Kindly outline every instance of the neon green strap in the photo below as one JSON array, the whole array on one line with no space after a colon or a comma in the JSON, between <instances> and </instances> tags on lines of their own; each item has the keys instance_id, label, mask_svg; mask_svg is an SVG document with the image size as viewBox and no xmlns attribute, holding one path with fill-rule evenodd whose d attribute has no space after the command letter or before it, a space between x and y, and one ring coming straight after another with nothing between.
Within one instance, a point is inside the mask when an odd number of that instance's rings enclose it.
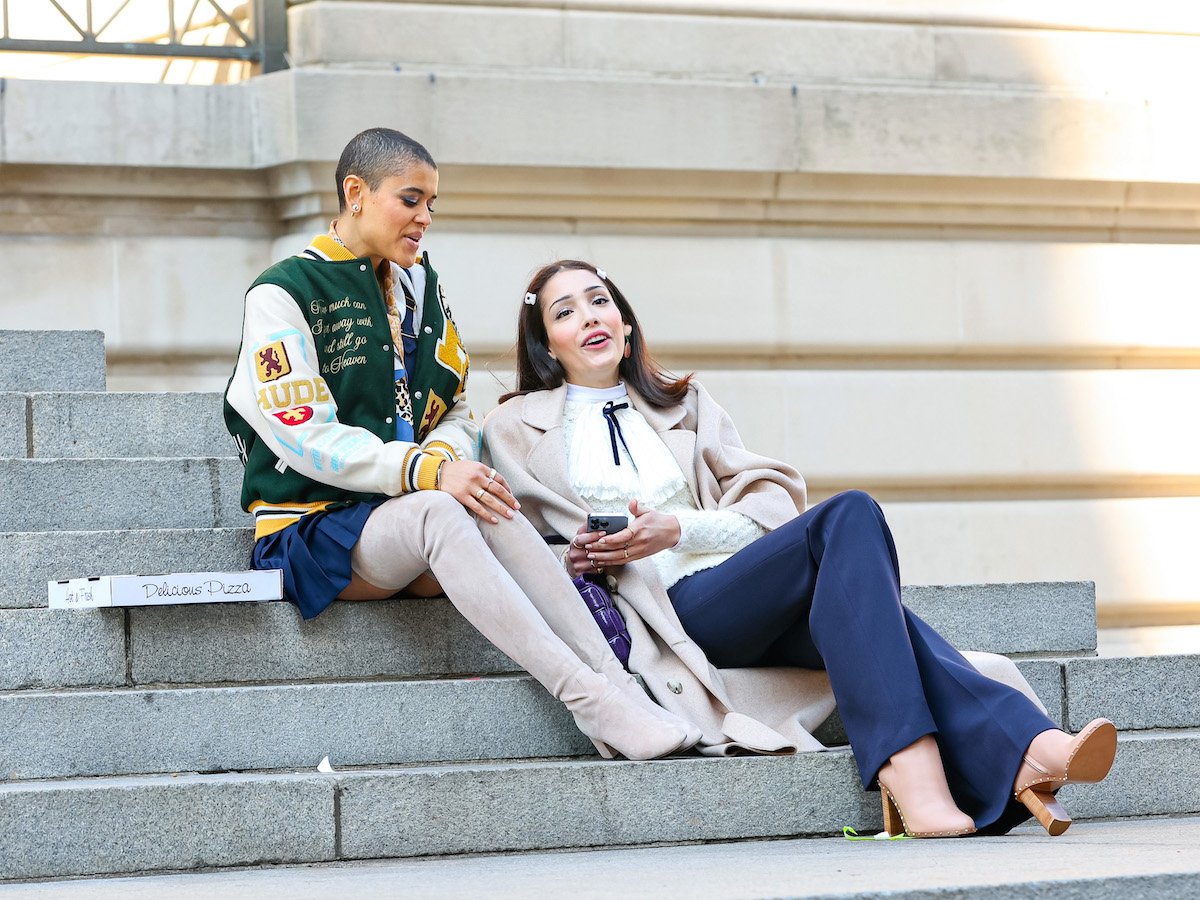
<instances>
[{"instance_id":1,"label":"neon green strap","mask_svg":"<svg viewBox=\"0 0 1200 900\"><path fill-rule=\"evenodd\" d=\"M881 832L876 835L859 835L855 829L849 826L844 826L842 830L845 839L853 841L864 841L895 840L910 839L910 836L904 833L893 836L889 836L886 832Z\"/></svg>"}]
</instances>

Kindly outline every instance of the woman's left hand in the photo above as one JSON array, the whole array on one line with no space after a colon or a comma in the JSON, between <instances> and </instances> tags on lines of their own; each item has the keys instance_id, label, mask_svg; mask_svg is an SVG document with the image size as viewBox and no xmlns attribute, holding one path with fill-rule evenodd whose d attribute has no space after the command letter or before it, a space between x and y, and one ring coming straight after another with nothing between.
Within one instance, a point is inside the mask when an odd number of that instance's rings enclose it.
<instances>
[{"instance_id":1,"label":"woman's left hand","mask_svg":"<svg viewBox=\"0 0 1200 900\"><path fill-rule=\"evenodd\" d=\"M632 520L627 528L586 545L589 560L593 560L597 567L618 566L631 561L644 558L677 545L681 536L680 524L675 516L640 507L638 501L634 500L628 505Z\"/></svg>"}]
</instances>

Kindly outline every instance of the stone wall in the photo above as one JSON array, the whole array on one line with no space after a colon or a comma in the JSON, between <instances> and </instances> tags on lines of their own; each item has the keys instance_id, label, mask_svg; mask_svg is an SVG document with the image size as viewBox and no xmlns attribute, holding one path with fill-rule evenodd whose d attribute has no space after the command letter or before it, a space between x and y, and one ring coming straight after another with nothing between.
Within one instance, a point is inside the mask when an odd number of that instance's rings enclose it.
<instances>
[{"instance_id":1,"label":"stone wall","mask_svg":"<svg viewBox=\"0 0 1200 900\"><path fill-rule=\"evenodd\" d=\"M1189 558L1200 521L1200 432L1190 414L1199 386L1200 312L1192 275L1200 258L1200 137L1192 93L1200 71L1200 15L1175 4L1146 2L1124 13L1066 3L926 2L770 0L478 0L474 3L313 0L290 8L292 69L233 85L187 86L10 81L0 82L0 267L5 327L102 328L108 337L111 389L221 389L239 328L241 294L257 272L325 226L334 212L333 163L348 136L375 123L398 127L425 141L440 161L442 195L428 245L474 355L479 406L490 406L509 370L514 318L525 279L540 262L566 255L596 259L633 299L662 358L677 369L695 370L740 419L748 443L787 457L808 475L816 498L849 486L867 487L888 504L909 582L1095 579L1102 623L1200 620L1200 593Z\"/></svg>"}]
</instances>

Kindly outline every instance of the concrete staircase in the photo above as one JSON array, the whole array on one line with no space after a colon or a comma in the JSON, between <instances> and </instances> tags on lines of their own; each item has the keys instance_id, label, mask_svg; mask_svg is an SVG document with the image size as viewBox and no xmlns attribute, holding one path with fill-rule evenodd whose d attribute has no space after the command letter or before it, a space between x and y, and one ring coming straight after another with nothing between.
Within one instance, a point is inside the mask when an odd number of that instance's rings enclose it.
<instances>
[{"instance_id":1,"label":"concrete staircase","mask_svg":"<svg viewBox=\"0 0 1200 900\"><path fill-rule=\"evenodd\" d=\"M250 865L829 834L848 824L868 830L881 825L877 796L860 790L848 749L784 758L711 759L688 757L645 763L600 761L559 704L472 631L443 599L340 604L307 625L284 603L62 611L45 609L47 579L95 574L243 568L252 542L247 516L238 509L240 469L221 425L217 394L104 394L104 346L99 332L0 332L0 652L0 881ZM1096 658L1094 589L1085 583L907 587L904 599L960 647L1011 654L1057 720L1072 729L1103 713L1123 730L1114 774L1102 785L1066 789L1076 819L1200 813L1200 657ZM327 754L337 771L321 775L314 767ZM822 737L836 742L841 727L831 720Z\"/></svg>"}]
</instances>

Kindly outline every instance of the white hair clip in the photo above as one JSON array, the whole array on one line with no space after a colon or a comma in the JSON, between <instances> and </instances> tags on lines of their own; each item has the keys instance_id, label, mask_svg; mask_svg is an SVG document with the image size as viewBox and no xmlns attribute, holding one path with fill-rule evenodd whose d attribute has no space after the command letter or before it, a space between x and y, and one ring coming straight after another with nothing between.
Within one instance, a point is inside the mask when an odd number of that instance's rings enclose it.
<instances>
[{"instance_id":1,"label":"white hair clip","mask_svg":"<svg viewBox=\"0 0 1200 900\"><path fill-rule=\"evenodd\" d=\"M524 303L530 305L536 305L537 299L537 295L532 292L526 292L524 299Z\"/></svg>"},{"instance_id":2,"label":"white hair clip","mask_svg":"<svg viewBox=\"0 0 1200 900\"><path fill-rule=\"evenodd\" d=\"M596 268L596 274L603 280L607 280L607 275L606 271L600 268Z\"/></svg>"}]
</instances>

